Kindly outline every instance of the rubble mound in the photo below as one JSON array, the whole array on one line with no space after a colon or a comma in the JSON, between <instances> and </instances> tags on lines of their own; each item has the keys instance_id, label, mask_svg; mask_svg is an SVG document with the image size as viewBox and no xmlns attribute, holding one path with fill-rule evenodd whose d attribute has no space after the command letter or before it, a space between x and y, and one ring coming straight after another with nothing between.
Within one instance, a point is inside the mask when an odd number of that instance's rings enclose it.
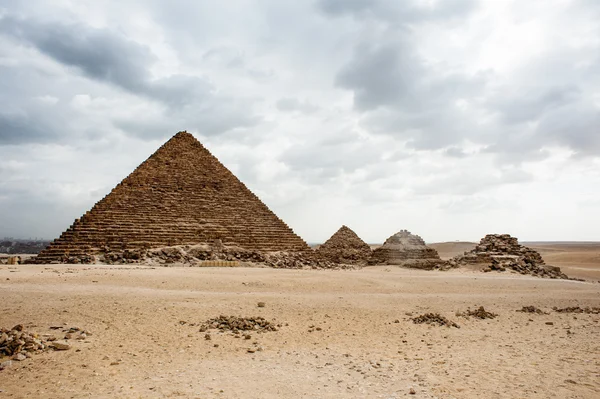
<instances>
[{"instance_id":1,"label":"rubble mound","mask_svg":"<svg viewBox=\"0 0 600 399\"><path fill-rule=\"evenodd\" d=\"M246 317L228 316L220 315L219 317L208 320L200 326L200 332L204 332L213 329L217 329L221 331L229 331L236 333L239 331L252 331L257 332L278 331L277 326L262 317Z\"/></svg>"},{"instance_id":2,"label":"rubble mound","mask_svg":"<svg viewBox=\"0 0 600 399\"><path fill-rule=\"evenodd\" d=\"M458 324L444 317L437 313L427 313L410 319L416 324L427 324L434 325L451 327L460 328Z\"/></svg>"},{"instance_id":3,"label":"rubble mound","mask_svg":"<svg viewBox=\"0 0 600 399\"><path fill-rule=\"evenodd\" d=\"M398 265L411 268L426 269L441 268L445 262L441 260L436 250L427 246L424 241L420 236L411 234L408 230L402 230L388 238L382 246L374 250L371 257L368 262L371 265Z\"/></svg>"},{"instance_id":4,"label":"rubble mound","mask_svg":"<svg viewBox=\"0 0 600 399\"><path fill-rule=\"evenodd\" d=\"M480 265L486 267L482 270L486 272L494 271L498 271L502 272L508 270L516 272L521 274L547 278L555 278L568 279L568 276L561 272L560 267L545 265L544 261L539 253L532 249L519 244L518 239L507 234L490 234L482 238L479 244L472 250L461 255L459 255L448 261L449 267L458 267L468 265Z\"/></svg>"},{"instance_id":5,"label":"rubble mound","mask_svg":"<svg viewBox=\"0 0 600 399\"><path fill-rule=\"evenodd\" d=\"M56 350L68 350L71 346L66 341L62 342L58 341L56 337L48 334L41 336L36 333L30 332L25 330L23 324L18 324L10 329L4 328L0 328L0 361L4 357L9 357L8 361L0 363L0 369L10 366L11 360L21 361L31 357L36 353L46 351L51 349ZM66 340L73 338L78 339L82 339L87 336L84 331L77 328L65 330L66 334L64 338Z\"/></svg>"},{"instance_id":6,"label":"rubble mound","mask_svg":"<svg viewBox=\"0 0 600 399\"><path fill-rule=\"evenodd\" d=\"M281 220L190 133L183 131L176 134L80 218L75 220L73 224L36 257L33 263L95 263L99 255L111 259L134 256L140 250L184 245L207 244L219 239L225 244L263 252L284 251L310 251L308 245Z\"/></svg>"},{"instance_id":7,"label":"rubble mound","mask_svg":"<svg viewBox=\"0 0 600 399\"><path fill-rule=\"evenodd\" d=\"M174 264L192 266L248 266L255 265L275 268L296 269L351 269L355 266L344 264L338 264L321 258L313 250L301 251L278 251L266 252L255 250L250 250L237 246L224 245L218 240L210 245L206 244L190 245L135 250L128 250L121 252L114 252L103 255L98 258L100 262L111 264L146 263L146 264L167 266Z\"/></svg>"},{"instance_id":8,"label":"rubble mound","mask_svg":"<svg viewBox=\"0 0 600 399\"><path fill-rule=\"evenodd\" d=\"M530 306L523 306L522 309L518 310L517 311L517 312L528 313L543 314L547 314L547 313L536 307L532 305L528 305Z\"/></svg>"},{"instance_id":9,"label":"rubble mound","mask_svg":"<svg viewBox=\"0 0 600 399\"><path fill-rule=\"evenodd\" d=\"M316 253L322 258L331 262L341 264L363 264L367 262L372 252L370 246L363 241L353 230L344 225L331 237L323 244L317 248Z\"/></svg>"},{"instance_id":10,"label":"rubble mound","mask_svg":"<svg viewBox=\"0 0 600 399\"><path fill-rule=\"evenodd\" d=\"M600 314L600 307L586 307L582 308L578 306L574 306L576 307L571 307L561 308L553 307L553 311L560 313L575 313L596 314Z\"/></svg>"},{"instance_id":11,"label":"rubble mound","mask_svg":"<svg viewBox=\"0 0 600 399\"><path fill-rule=\"evenodd\" d=\"M480 319L493 319L499 315L497 314L486 311L483 306L481 306L475 310L467 309L467 311L460 313L457 314L457 315L468 318L470 317L474 317Z\"/></svg>"}]
</instances>

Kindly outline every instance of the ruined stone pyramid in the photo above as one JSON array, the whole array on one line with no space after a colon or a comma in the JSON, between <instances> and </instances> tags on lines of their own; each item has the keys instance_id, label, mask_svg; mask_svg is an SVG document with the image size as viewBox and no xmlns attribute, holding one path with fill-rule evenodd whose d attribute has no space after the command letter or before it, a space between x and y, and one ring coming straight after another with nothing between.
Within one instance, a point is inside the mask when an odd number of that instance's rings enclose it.
<instances>
[{"instance_id":1,"label":"ruined stone pyramid","mask_svg":"<svg viewBox=\"0 0 600 399\"><path fill-rule=\"evenodd\" d=\"M357 264L366 262L371 255L371 249L353 230L344 225L331 237L325 243L318 247L316 251L319 256L324 259L335 263L346 264Z\"/></svg>"},{"instance_id":2,"label":"ruined stone pyramid","mask_svg":"<svg viewBox=\"0 0 600 399\"><path fill-rule=\"evenodd\" d=\"M54 261L65 262L76 261L103 253L145 249L188 244L212 243L219 239L224 245L234 245L251 250L264 251L305 251L310 250L306 243L298 236L240 181L189 133L180 131L168 141L95 205L36 257L37 263Z\"/></svg>"},{"instance_id":3,"label":"ruined stone pyramid","mask_svg":"<svg viewBox=\"0 0 600 399\"><path fill-rule=\"evenodd\" d=\"M375 249L372 256L369 260L369 264L380 264L399 265L412 268L431 269L444 263L440 258L436 250L427 246L421 237L413 234L406 230L402 230L387 239L381 247Z\"/></svg>"},{"instance_id":4,"label":"ruined stone pyramid","mask_svg":"<svg viewBox=\"0 0 600 399\"><path fill-rule=\"evenodd\" d=\"M474 249L461 255L456 256L448 262L450 267L454 267L478 265L486 267L482 271L513 271L523 274L528 274L540 277L551 278L568 278L559 267L546 265L541 255L535 250L519 244L518 239L508 234L487 234Z\"/></svg>"}]
</instances>

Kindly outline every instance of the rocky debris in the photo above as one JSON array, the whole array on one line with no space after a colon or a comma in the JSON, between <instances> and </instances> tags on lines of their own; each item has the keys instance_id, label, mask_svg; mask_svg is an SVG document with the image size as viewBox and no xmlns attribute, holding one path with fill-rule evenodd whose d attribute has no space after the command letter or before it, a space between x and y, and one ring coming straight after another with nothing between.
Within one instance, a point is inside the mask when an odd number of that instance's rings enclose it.
<instances>
[{"instance_id":1,"label":"rocky debris","mask_svg":"<svg viewBox=\"0 0 600 399\"><path fill-rule=\"evenodd\" d=\"M461 255L455 257L447 262L447 267L458 267L468 265L481 265L486 267L482 270L485 272L497 271L502 272L507 270L526 275L531 275L546 278L554 278L569 279L558 267L545 265L544 261L538 252L530 248L523 246L518 243L518 239L507 234L490 234L482 238L479 244L472 250Z\"/></svg>"},{"instance_id":2,"label":"rocky debris","mask_svg":"<svg viewBox=\"0 0 600 399\"><path fill-rule=\"evenodd\" d=\"M480 319L492 319L498 316L498 314L486 311L483 306L481 306L475 310L467 309L467 311L457 313L458 316L461 316L466 318L473 317Z\"/></svg>"},{"instance_id":3,"label":"rocky debris","mask_svg":"<svg viewBox=\"0 0 600 399\"><path fill-rule=\"evenodd\" d=\"M7 368L11 367L13 362L11 360L7 360L7 361L0 362L0 371L5 370L3 369Z\"/></svg>"},{"instance_id":4,"label":"rocky debris","mask_svg":"<svg viewBox=\"0 0 600 399\"><path fill-rule=\"evenodd\" d=\"M356 267L351 265L334 263L321 258L313 250L288 252L284 251L265 252L245 249L238 246L221 245L217 247L212 244L197 244L168 247L143 249L120 252L110 252L94 257L95 261L110 264L146 263L156 265L162 265L181 264L189 266L202 266L205 262L213 266L222 266L219 261L223 261L237 265L248 264L277 268L294 269L351 269Z\"/></svg>"},{"instance_id":5,"label":"rocky debris","mask_svg":"<svg viewBox=\"0 0 600 399\"><path fill-rule=\"evenodd\" d=\"M587 307L581 308L580 306L574 306L576 307L571 307L561 308L555 307L551 308L556 312L561 313L573 313L596 314L600 314L600 307Z\"/></svg>"},{"instance_id":6,"label":"rocky debris","mask_svg":"<svg viewBox=\"0 0 600 399\"><path fill-rule=\"evenodd\" d=\"M0 328L0 356L10 356L12 360L16 360L21 361L28 357L27 355L33 353L42 351L48 348L47 342L36 334L25 331L23 325L18 324L11 329Z\"/></svg>"},{"instance_id":7,"label":"rocky debris","mask_svg":"<svg viewBox=\"0 0 600 399\"><path fill-rule=\"evenodd\" d=\"M82 340L93 334L89 331L74 327L62 329L65 334L62 342L57 341L57 336L50 334L44 334L40 335L36 333L26 331L22 324L18 324L11 329L0 328L0 357L5 356L10 356L12 360L18 361L22 361L30 357L35 353L45 351L52 349L61 351L70 349L72 345L67 342L69 339ZM61 329L61 327L49 327L55 330Z\"/></svg>"},{"instance_id":8,"label":"rocky debris","mask_svg":"<svg viewBox=\"0 0 600 399\"><path fill-rule=\"evenodd\" d=\"M264 308L266 304L264 303L266 302L258 302L257 305L257 307L262 308Z\"/></svg>"},{"instance_id":9,"label":"rocky debris","mask_svg":"<svg viewBox=\"0 0 600 399\"><path fill-rule=\"evenodd\" d=\"M522 309L516 311L519 312L526 313L543 314L547 314L549 313L545 312L538 308L532 305L528 305L530 306L523 306Z\"/></svg>"},{"instance_id":10,"label":"rocky debris","mask_svg":"<svg viewBox=\"0 0 600 399\"><path fill-rule=\"evenodd\" d=\"M366 264L372 253L370 246L363 241L353 230L344 225L331 237L324 243L317 248L316 252L321 258L334 263L343 264Z\"/></svg>"},{"instance_id":11,"label":"rocky debris","mask_svg":"<svg viewBox=\"0 0 600 399\"><path fill-rule=\"evenodd\" d=\"M293 252L312 251L304 241L297 235L262 202L191 134L187 132L178 132L79 219L38 255L36 262L41 263L77 261L86 263L96 257L102 257L110 262L136 262L144 251L150 249L209 243L219 240L226 246L237 246L259 252L282 251ZM166 253L160 256L177 258L177 254Z\"/></svg>"},{"instance_id":12,"label":"rocky debris","mask_svg":"<svg viewBox=\"0 0 600 399\"><path fill-rule=\"evenodd\" d=\"M200 332L205 332L211 329L217 329L223 332L228 331L238 334L242 331L253 331L259 333L270 331L278 331L278 327L274 324L262 317L246 317L228 316L220 315L219 317L208 320L200 326Z\"/></svg>"},{"instance_id":13,"label":"rocky debris","mask_svg":"<svg viewBox=\"0 0 600 399\"><path fill-rule=\"evenodd\" d=\"M398 265L411 268L428 269L443 268L445 262L440 259L439 255L435 249L427 247L424 241L420 236L411 234L408 230L402 230L388 238L382 246L374 250L368 262L371 265Z\"/></svg>"},{"instance_id":14,"label":"rocky debris","mask_svg":"<svg viewBox=\"0 0 600 399\"><path fill-rule=\"evenodd\" d=\"M66 342L57 342L55 336L47 334L41 336L36 333L25 331L24 326L19 324L10 329L0 328L0 357L6 356L15 361L22 361L30 357L35 353L45 351L50 349L59 350L68 350L72 346ZM78 339L84 339L90 333L75 327L62 331L66 333L65 340L73 338ZM11 364L5 361L0 369L7 367Z\"/></svg>"},{"instance_id":15,"label":"rocky debris","mask_svg":"<svg viewBox=\"0 0 600 399\"><path fill-rule=\"evenodd\" d=\"M54 349L60 351L67 350L71 349L71 345L65 342L61 342L55 341L50 344Z\"/></svg>"},{"instance_id":16,"label":"rocky debris","mask_svg":"<svg viewBox=\"0 0 600 399\"><path fill-rule=\"evenodd\" d=\"M443 326L459 328L461 327L458 324L444 317L437 313L427 313L410 319L416 324L426 324Z\"/></svg>"}]
</instances>

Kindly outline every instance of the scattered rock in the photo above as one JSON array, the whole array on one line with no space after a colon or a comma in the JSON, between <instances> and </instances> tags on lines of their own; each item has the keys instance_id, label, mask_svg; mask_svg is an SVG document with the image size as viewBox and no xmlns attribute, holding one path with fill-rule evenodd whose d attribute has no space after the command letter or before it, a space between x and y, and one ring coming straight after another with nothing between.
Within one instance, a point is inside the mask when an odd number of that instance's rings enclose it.
<instances>
[{"instance_id":1,"label":"scattered rock","mask_svg":"<svg viewBox=\"0 0 600 399\"><path fill-rule=\"evenodd\" d=\"M5 356L10 356L13 360L21 361L27 358L28 354L42 351L47 349L47 341L40 337L35 333L25 331L22 324L18 324L11 329L0 328L0 357Z\"/></svg>"},{"instance_id":2,"label":"scattered rock","mask_svg":"<svg viewBox=\"0 0 600 399\"><path fill-rule=\"evenodd\" d=\"M8 361L1 362L0 365L0 370L2 370L6 368L8 368L12 366L12 361L10 360L6 360Z\"/></svg>"},{"instance_id":3,"label":"scattered rock","mask_svg":"<svg viewBox=\"0 0 600 399\"><path fill-rule=\"evenodd\" d=\"M71 349L71 345L67 343L60 342L54 341L56 342L51 343L51 345L54 349L58 351L62 351Z\"/></svg>"},{"instance_id":4,"label":"scattered rock","mask_svg":"<svg viewBox=\"0 0 600 399\"><path fill-rule=\"evenodd\" d=\"M552 322L545 322L546 325L554 325L554 323Z\"/></svg>"},{"instance_id":5,"label":"scattered rock","mask_svg":"<svg viewBox=\"0 0 600 399\"><path fill-rule=\"evenodd\" d=\"M262 317L241 317L220 315L219 317L208 320L200 326L200 331L206 331L210 329L217 329L223 331L230 331L237 334L240 331L254 331L258 332L277 331L277 327L272 323Z\"/></svg>"},{"instance_id":6,"label":"scattered rock","mask_svg":"<svg viewBox=\"0 0 600 399\"><path fill-rule=\"evenodd\" d=\"M451 321L437 313L428 313L412 318L413 323L418 324L426 324L443 326L459 328L461 327L458 324L452 321Z\"/></svg>"},{"instance_id":7,"label":"scattered rock","mask_svg":"<svg viewBox=\"0 0 600 399\"><path fill-rule=\"evenodd\" d=\"M264 308L266 304L264 303L266 302L258 302L257 306L260 308Z\"/></svg>"},{"instance_id":8,"label":"scattered rock","mask_svg":"<svg viewBox=\"0 0 600 399\"><path fill-rule=\"evenodd\" d=\"M480 319L492 319L498 316L497 314L486 311L482 305L478 309L474 310L469 309L465 312L461 313L457 313L457 315L468 318L470 317L474 317Z\"/></svg>"},{"instance_id":9,"label":"scattered rock","mask_svg":"<svg viewBox=\"0 0 600 399\"><path fill-rule=\"evenodd\" d=\"M411 387L409 390L409 394L413 395L417 394L416 393L415 389Z\"/></svg>"},{"instance_id":10,"label":"scattered rock","mask_svg":"<svg viewBox=\"0 0 600 399\"><path fill-rule=\"evenodd\" d=\"M579 306L574 307L559 308L555 307L551 308L556 312L561 313L575 313L596 314L600 314L600 307L586 307L582 308Z\"/></svg>"},{"instance_id":11,"label":"scattered rock","mask_svg":"<svg viewBox=\"0 0 600 399\"><path fill-rule=\"evenodd\" d=\"M521 310L517 310L517 312L529 313L542 314L549 314L545 312L544 312L540 309L534 306L530 305L528 306L523 306Z\"/></svg>"}]
</instances>

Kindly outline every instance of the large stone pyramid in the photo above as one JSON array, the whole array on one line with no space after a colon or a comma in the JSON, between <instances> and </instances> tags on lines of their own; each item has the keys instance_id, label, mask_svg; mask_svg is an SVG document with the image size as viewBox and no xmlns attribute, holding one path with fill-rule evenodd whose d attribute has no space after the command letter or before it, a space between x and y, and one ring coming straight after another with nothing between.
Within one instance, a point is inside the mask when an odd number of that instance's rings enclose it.
<instances>
[{"instance_id":1,"label":"large stone pyramid","mask_svg":"<svg viewBox=\"0 0 600 399\"><path fill-rule=\"evenodd\" d=\"M431 269L446 263L441 260L436 250L427 246L424 241L420 236L412 234L406 230L402 230L387 239L381 247L375 249L372 256L369 260L369 264L380 264L399 265L412 268Z\"/></svg>"},{"instance_id":2,"label":"large stone pyramid","mask_svg":"<svg viewBox=\"0 0 600 399\"><path fill-rule=\"evenodd\" d=\"M371 255L371 249L353 230L344 225L328 240L323 244L317 248L316 253L322 258L335 263L346 264L356 264L365 263Z\"/></svg>"},{"instance_id":3,"label":"large stone pyramid","mask_svg":"<svg viewBox=\"0 0 600 399\"><path fill-rule=\"evenodd\" d=\"M298 236L240 181L188 132L178 132L92 208L38 255L36 262L89 260L92 255L179 245L220 242L224 245L230 245L258 251L309 251L307 244Z\"/></svg>"}]
</instances>

